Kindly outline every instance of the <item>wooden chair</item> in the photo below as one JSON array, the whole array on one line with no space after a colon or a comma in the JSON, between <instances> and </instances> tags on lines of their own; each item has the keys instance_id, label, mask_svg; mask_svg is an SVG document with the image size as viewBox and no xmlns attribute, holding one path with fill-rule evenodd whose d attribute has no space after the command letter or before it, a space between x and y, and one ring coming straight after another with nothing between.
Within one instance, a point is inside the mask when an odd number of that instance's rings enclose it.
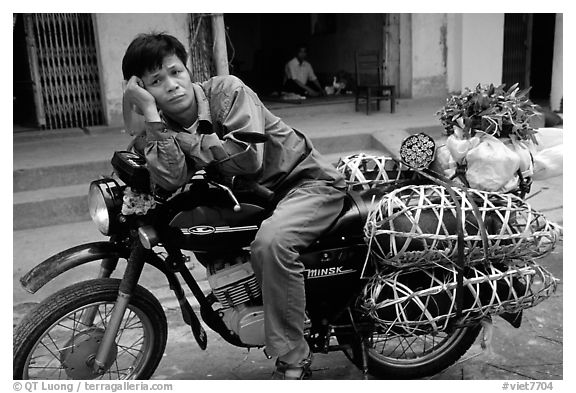
<instances>
[{"instance_id":1,"label":"wooden chair","mask_svg":"<svg viewBox=\"0 0 576 393\"><path fill-rule=\"evenodd\" d=\"M366 112L369 116L371 104L375 101L377 110L380 110L380 101L384 99L390 99L390 105L391 113L395 113L395 85L383 85L383 65L381 53L375 50L370 51L357 51L355 55L356 84L355 101L355 110L358 111L359 102L363 99L366 103Z\"/></svg>"}]
</instances>

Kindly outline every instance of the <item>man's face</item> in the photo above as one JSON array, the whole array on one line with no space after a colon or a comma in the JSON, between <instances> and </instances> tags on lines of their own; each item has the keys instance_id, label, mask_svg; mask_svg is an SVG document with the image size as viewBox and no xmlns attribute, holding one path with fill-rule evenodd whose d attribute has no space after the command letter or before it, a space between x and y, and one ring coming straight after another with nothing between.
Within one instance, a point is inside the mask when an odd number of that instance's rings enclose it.
<instances>
[{"instance_id":1,"label":"man's face","mask_svg":"<svg viewBox=\"0 0 576 393\"><path fill-rule=\"evenodd\" d=\"M158 108L171 117L176 117L189 110L195 103L194 92L192 86L192 82L188 71L180 59L175 55L172 55L164 57L161 68L151 71L147 71L142 77L145 88L154 97Z\"/></svg>"},{"instance_id":2,"label":"man's face","mask_svg":"<svg viewBox=\"0 0 576 393\"><path fill-rule=\"evenodd\" d=\"M301 61L304 61L307 57L307 49L305 48L300 48L298 52L297 58Z\"/></svg>"}]
</instances>

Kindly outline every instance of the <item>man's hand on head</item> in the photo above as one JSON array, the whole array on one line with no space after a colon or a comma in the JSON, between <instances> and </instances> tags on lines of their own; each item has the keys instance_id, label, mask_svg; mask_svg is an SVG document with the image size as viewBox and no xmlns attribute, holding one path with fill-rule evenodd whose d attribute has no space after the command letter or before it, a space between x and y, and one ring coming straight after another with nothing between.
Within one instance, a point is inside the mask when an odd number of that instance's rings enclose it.
<instances>
[{"instance_id":1,"label":"man's hand on head","mask_svg":"<svg viewBox=\"0 0 576 393\"><path fill-rule=\"evenodd\" d=\"M128 103L134 106L137 112L141 112L147 122L157 122L161 120L154 97L145 89L143 81L139 78L133 75L126 84L126 87L124 91L124 98L127 99Z\"/></svg>"}]
</instances>

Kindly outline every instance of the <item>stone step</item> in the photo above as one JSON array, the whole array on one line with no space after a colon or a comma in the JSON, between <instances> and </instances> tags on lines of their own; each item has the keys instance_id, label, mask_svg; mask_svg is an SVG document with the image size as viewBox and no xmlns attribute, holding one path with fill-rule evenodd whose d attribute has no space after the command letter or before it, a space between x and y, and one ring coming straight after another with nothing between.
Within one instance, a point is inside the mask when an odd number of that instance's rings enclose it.
<instances>
[{"instance_id":1,"label":"stone step","mask_svg":"<svg viewBox=\"0 0 576 393\"><path fill-rule=\"evenodd\" d=\"M83 221L90 219L88 211L87 196L89 182L85 184L47 188L39 190L24 191L13 193L13 230L18 230Z\"/></svg>"},{"instance_id":2,"label":"stone step","mask_svg":"<svg viewBox=\"0 0 576 393\"><path fill-rule=\"evenodd\" d=\"M88 211L87 196L89 183L103 175L109 175L112 171L109 161L101 161L37 168L21 169L14 172L13 217L13 230L18 230L85 221L90 219ZM381 154L386 150L371 134L357 134L355 135L342 135L334 137L315 137L313 142L329 161L336 164L341 157L360 152L364 152L372 154Z\"/></svg>"},{"instance_id":3,"label":"stone step","mask_svg":"<svg viewBox=\"0 0 576 393\"><path fill-rule=\"evenodd\" d=\"M18 192L45 189L43 188L61 187L80 184L85 184L104 175L108 175L112 173L112 167L109 160L106 161L84 162L72 164L24 169L18 169L13 171L13 191Z\"/></svg>"},{"instance_id":4,"label":"stone step","mask_svg":"<svg viewBox=\"0 0 576 393\"><path fill-rule=\"evenodd\" d=\"M101 155L108 158L104 160L83 162L81 155L71 162L64 164L22 168L14 169L13 174L13 192L18 192L73 185L86 184L102 176L106 176L112 173L112 168L110 164L111 151ZM370 134L344 134L346 135L314 137L313 142L316 148L323 154L337 153L344 150L351 151L372 149L381 151L384 147Z\"/></svg>"}]
</instances>

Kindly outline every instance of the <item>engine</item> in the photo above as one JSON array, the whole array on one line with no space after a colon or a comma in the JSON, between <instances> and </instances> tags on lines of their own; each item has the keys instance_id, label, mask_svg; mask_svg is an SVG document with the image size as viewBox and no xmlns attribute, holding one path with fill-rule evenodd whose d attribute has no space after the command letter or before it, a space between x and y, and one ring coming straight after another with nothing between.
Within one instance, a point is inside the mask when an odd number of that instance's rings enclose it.
<instances>
[{"instance_id":1,"label":"engine","mask_svg":"<svg viewBox=\"0 0 576 393\"><path fill-rule=\"evenodd\" d=\"M264 325L264 319L262 303L261 290L249 260L249 253L238 256L222 259L210 264L208 271L208 281L216 298L222 307L219 311L226 326L237 335L244 344L256 346L265 346Z\"/></svg>"}]
</instances>

